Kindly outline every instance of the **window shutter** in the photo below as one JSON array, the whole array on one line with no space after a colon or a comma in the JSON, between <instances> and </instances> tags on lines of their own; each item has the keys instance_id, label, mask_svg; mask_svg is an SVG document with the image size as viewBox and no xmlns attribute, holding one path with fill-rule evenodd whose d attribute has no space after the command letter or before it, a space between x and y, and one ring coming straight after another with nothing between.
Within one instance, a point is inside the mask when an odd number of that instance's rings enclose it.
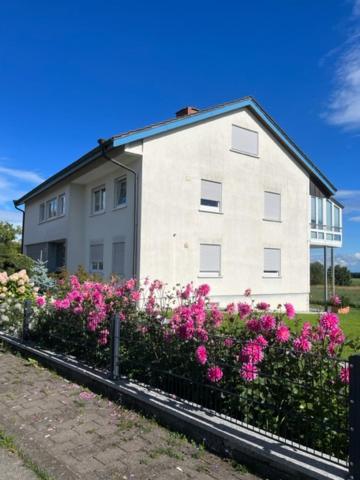
<instances>
[{"instance_id":1,"label":"window shutter","mask_svg":"<svg viewBox=\"0 0 360 480\"><path fill-rule=\"evenodd\" d=\"M217 274L220 274L221 254L221 245L201 244L200 247L200 272L205 272Z\"/></svg>"},{"instance_id":2,"label":"window shutter","mask_svg":"<svg viewBox=\"0 0 360 480\"><path fill-rule=\"evenodd\" d=\"M90 246L90 261L93 262L103 262L103 244L94 244Z\"/></svg>"},{"instance_id":3,"label":"window shutter","mask_svg":"<svg viewBox=\"0 0 360 480\"><path fill-rule=\"evenodd\" d=\"M265 212L264 210L265 219L273 220L277 220L280 221L281 219L281 195L277 193L267 192L265 192Z\"/></svg>"},{"instance_id":4,"label":"window shutter","mask_svg":"<svg viewBox=\"0 0 360 480\"><path fill-rule=\"evenodd\" d=\"M113 244L112 259L112 273L113 273L122 277L126 276L125 275L124 273L125 269L125 243L123 242L114 242Z\"/></svg>"},{"instance_id":5,"label":"window shutter","mask_svg":"<svg viewBox=\"0 0 360 480\"><path fill-rule=\"evenodd\" d=\"M232 148L240 152L246 153L257 156L258 154L258 133L254 131L249 130L233 125L232 128Z\"/></svg>"},{"instance_id":6,"label":"window shutter","mask_svg":"<svg viewBox=\"0 0 360 480\"><path fill-rule=\"evenodd\" d=\"M265 248L264 251L264 272L267 272L280 273L281 261L281 250L279 249L269 248Z\"/></svg>"},{"instance_id":7,"label":"window shutter","mask_svg":"<svg viewBox=\"0 0 360 480\"><path fill-rule=\"evenodd\" d=\"M201 182L201 198L211 200L218 202L221 202L221 183L211 181L203 180Z\"/></svg>"}]
</instances>

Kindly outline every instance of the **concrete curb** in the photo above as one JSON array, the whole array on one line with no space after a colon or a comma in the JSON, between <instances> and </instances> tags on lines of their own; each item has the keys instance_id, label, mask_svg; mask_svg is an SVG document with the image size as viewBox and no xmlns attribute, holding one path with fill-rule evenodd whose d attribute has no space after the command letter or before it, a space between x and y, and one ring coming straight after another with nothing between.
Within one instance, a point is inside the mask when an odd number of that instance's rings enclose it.
<instances>
[{"instance_id":1,"label":"concrete curb","mask_svg":"<svg viewBox=\"0 0 360 480\"><path fill-rule=\"evenodd\" d=\"M68 378L87 386L97 392L156 417L159 423L185 434L198 442L204 442L208 449L223 456L230 457L241 463L249 466L267 478L277 480L340 480L348 477L348 468L344 465L337 465L326 459L299 450L295 447L285 445L275 438L268 438L260 432L252 431L202 409L198 406L181 401L163 393L151 389L123 378L115 382L106 377L105 373L99 370L92 369L68 357L56 355L52 352L42 350L23 344L18 340L0 332L0 339L15 349L33 357L43 364L54 369Z\"/></svg>"}]
</instances>

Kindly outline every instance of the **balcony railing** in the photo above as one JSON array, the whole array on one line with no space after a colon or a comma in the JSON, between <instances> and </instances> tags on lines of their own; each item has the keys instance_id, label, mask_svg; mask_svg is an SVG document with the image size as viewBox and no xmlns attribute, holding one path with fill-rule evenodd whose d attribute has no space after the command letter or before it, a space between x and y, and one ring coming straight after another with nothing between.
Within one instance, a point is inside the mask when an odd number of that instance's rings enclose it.
<instances>
[{"instance_id":1,"label":"balcony railing","mask_svg":"<svg viewBox=\"0 0 360 480\"><path fill-rule=\"evenodd\" d=\"M310 240L312 244L325 245L340 247L342 243L342 227L329 226L321 224L311 223L310 226Z\"/></svg>"}]
</instances>

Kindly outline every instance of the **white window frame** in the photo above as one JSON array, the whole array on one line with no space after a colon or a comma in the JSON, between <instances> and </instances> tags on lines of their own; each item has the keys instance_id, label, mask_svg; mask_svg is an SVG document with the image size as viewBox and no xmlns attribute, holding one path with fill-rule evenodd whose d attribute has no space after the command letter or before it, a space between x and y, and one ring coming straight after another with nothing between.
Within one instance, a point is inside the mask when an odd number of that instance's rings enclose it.
<instances>
[{"instance_id":1,"label":"white window frame","mask_svg":"<svg viewBox=\"0 0 360 480\"><path fill-rule=\"evenodd\" d=\"M58 195L57 209L57 213L58 217L64 216L66 211L66 198L65 193ZM63 205L63 209L61 212L60 207L62 205Z\"/></svg>"},{"instance_id":2,"label":"white window frame","mask_svg":"<svg viewBox=\"0 0 360 480\"><path fill-rule=\"evenodd\" d=\"M106 187L104 184L93 188L91 192L91 211L92 215L96 215L104 213L106 210ZM95 194L100 191L100 208L99 210L95 210ZM101 209L101 207L102 191L104 191L104 199L103 204Z\"/></svg>"},{"instance_id":3,"label":"white window frame","mask_svg":"<svg viewBox=\"0 0 360 480\"><path fill-rule=\"evenodd\" d=\"M242 126L236 124L232 124L231 131L231 146L230 150L234 152L246 155L257 158L259 158L259 132ZM257 142L257 149L256 153L250 152L240 149L236 148L233 144L233 127L238 128L256 134Z\"/></svg>"},{"instance_id":4,"label":"white window frame","mask_svg":"<svg viewBox=\"0 0 360 480\"><path fill-rule=\"evenodd\" d=\"M104 270L104 243L102 242L93 242L90 244L89 255L89 271L92 273L96 273L103 274ZM102 260L92 260L91 249L92 247L96 247L97 246L102 246ZM96 264L95 268L94 264Z\"/></svg>"},{"instance_id":5,"label":"white window frame","mask_svg":"<svg viewBox=\"0 0 360 480\"><path fill-rule=\"evenodd\" d=\"M57 197L54 197L46 201L46 218L47 220L51 220L57 217ZM49 207L52 202L55 202L55 205L53 211L54 211L54 215L49 215Z\"/></svg>"},{"instance_id":6,"label":"white window frame","mask_svg":"<svg viewBox=\"0 0 360 480\"><path fill-rule=\"evenodd\" d=\"M46 221L46 204L45 202L41 202L39 206L39 223L42 223Z\"/></svg>"},{"instance_id":7,"label":"white window frame","mask_svg":"<svg viewBox=\"0 0 360 480\"><path fill-rule=\"evenodd\" d=\"M218 213L222 213L222 182L219 182L211 180L205 179L201 179L200 186L200 211ZM215 200L207 199L202 197L202 182L212 183L218 185L220 185L220 197L218 206L204 205L202 203L203 200L208 201L213 201Z\"/></svg>"},{"instance_id":8,"label":"white window frame","mask_svg":"<svg viewBox=\"0 0 360 480\"><path fill-rule=\"evenodd\" d=\"M280 192L276 192L268 190L264 191L264 218L263 218L265 221L278 222L278 223L282 221L282 197ZM272 195L277 195L279 199L279 214L278 218L271 218L267 216L266 215L266 198L267 194Z\"/></svg>"},{"instance_id":9,"label":"white window frame","mask_svg":"<svg viewBox=\"0 0 360 480\"><path fill-rule=\"evenodd\" d=\"M266 278L279 278L281 277L282 259L282 255L281 248L273 247L264 247L263 254L263 276ZM268 250L274 250L279 252L279 268L280 269L271 271L269 270L265 270L265 251L267 251Z\"/></svg>"},{"instance_id":10,"label":"white window frame","mask_svg":"<svg viewBox=\"0 0 360 480\"><path fill-rule=\"evenodd\" d=\"M119 177L114 180L114 209L121 208L127 206L128 190L128 184L127 175L122 175L124 176ZM118 185L119 183L125 180L125 189L126 193L125 197L125 201L121 203L118 203L118 197L117 193Z\"/></svg>"},{"instance_id":11,"label":"white window frame","mask_svg":"<svg viewBox=\"0 0 360 480\"><path fill-rule=\"evenodd\" d=\"M199 277L205 277L217 278L221 277L222 259L222 246L221 244L200 242L199 253ZM201 270L201 247L204 246L210 246L219 247L219 270L209 271Z\"/></svg>"}]
</instances>

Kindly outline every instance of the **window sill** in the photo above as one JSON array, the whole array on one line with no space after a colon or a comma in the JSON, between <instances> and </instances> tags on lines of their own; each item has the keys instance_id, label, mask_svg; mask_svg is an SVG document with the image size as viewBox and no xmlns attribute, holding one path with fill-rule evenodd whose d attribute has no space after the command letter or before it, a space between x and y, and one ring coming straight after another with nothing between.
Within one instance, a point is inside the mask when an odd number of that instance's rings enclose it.
<instances>
[{"instance_id":1,"label":"window sill","mask_svg":"<svg viewBox=\"0 0 360 480\"><path fill-rule=\"evenodd\" d=\"M104 211L98 212L92 212L90 215L90 217L94 217L105 214L106 213L105 209Z\"/></svg>"},{"instance_id":2,"label":"window sill","mask_svg":"<svg viewBox=\"0 0 360 480\"><path fill-rule=\"evenodd\" d=\"M124 204L122 204L114 207L113 210L114 211L121 210L127 207L129 205L126 203Z\"/></svg>"},{"instance_id":3,"label":"window sill","mask_svg":"<svg viewBox=\"0 0 360 480\"><path fill-rule=\"evenodd\" d=\"M65 217L65 214L63 214L58 216L52 217L50 218L39 222L38 224L40 225L48 223Z\"/></svg>"},{"instance_id":4,"label":"window sill","mask_svg":"<svg viewBox=\"0 0 360 480\"><path fill-rule=\"evenodd\" d=\"M222 212L212 211L210 210L200 209L198 211L203 213L207 213L221 215L225 214Z\"/></svg>"},{"instance_id":5,"label":"window sill","mask_svg":"<svg viewBox=\"0 0 360 480\"><path fill-rule=\"evenodd\" d=\"M240 154L248 156L255 158L260 158L260 156L258 155L253 154L246 152L234 149L235 148L230 148L230 150L231 152Z\"/></svg>"},{"instance_id":6,"label":"window sill","mask_svg":"<svg viewBox=\"0 0 360 480\"><path fill-rule=\"evenodd\" d=\"M282 220L278 220L272 219L263 218L263 221L274 223L283 223Z\"/></svg>"},{"instance_id":7,"label":"window sill","mask_svg":"<svg viewBox=\"0 0 360 480\"><path fill-rule=\"evenodd\" d=\"M262 278L267 279L282 279L282 278L281 274L280 276L273 275L275 276L269 275L263 275Z\"/></svg>"},{"instance_id":8,"label":"window sill","mask_svg":"<svg viewBox=\"0 0 360 480\"><path fill-rule=\"evenodd\" d=\"M215 275L211 276L213 275L203 274L199 274L198 273L197 278L201 278L216 279L220 279L224 277L221 275Z\"/></svg>"}]
</instances>

